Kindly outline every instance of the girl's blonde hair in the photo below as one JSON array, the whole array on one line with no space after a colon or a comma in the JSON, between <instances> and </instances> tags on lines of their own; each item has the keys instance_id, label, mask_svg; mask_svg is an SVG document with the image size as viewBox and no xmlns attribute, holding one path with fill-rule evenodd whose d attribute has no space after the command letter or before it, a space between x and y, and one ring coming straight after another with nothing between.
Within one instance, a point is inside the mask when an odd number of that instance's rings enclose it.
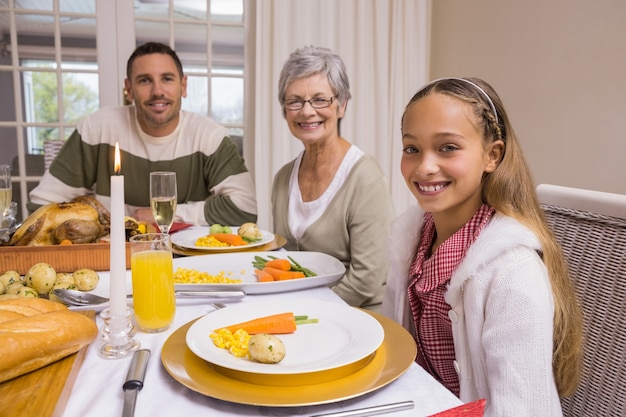
<instances>
[{"instance_id":1,"label":"girl's blonde hair","mask_svg":"<svg viewBox=\"0 0 626 417\"><path fill-rule=\"evenodd\" d=\"M484 175L482 193L483 201L500 212L516 219L525 225L536 234L541 244L543 261L547 268L551 283L555 307L553 335L553 371L559 395L563 397L570 395L575 391L580 376L582 348L582 316L569 275L567 264L560 247L547 223L540 207L532 177L517 138L510 123L501 100L493 88L483 80L475 78L446 78L433 81L418 91L408 104L407 108L414 102L431 93L447 94L471 105L474 110L476 123L482 130L485 143L501 140L505 143L505 151L497 168L492 173Z\"/></svg>"}]
</instances>

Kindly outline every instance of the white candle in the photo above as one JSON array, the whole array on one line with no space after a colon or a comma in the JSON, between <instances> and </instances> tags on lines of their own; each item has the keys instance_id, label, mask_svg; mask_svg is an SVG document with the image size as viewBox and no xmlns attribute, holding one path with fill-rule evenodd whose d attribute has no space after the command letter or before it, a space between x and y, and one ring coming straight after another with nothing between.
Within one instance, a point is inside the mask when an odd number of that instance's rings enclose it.
<instances>
[{"instance_id":1,"label":"white candle","mask_svg":"<svg viewBox=\"0 0 626 417\"><path fill-rule=\"evenodd\" d=\"M115 152L115 166L114 164L115 175L111 176L111 210L110 239L110 316L122 315L126 314L126 244L124 218L124 176L120 175L121 167L121 161L118 143L116 141Z\"/></svg>"}]
</instances>

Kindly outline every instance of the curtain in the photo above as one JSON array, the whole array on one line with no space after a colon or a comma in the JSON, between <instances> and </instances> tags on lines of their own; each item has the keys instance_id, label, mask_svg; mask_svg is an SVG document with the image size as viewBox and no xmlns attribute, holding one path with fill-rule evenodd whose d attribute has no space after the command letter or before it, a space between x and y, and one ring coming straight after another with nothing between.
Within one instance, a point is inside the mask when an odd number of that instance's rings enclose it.
<instances>
[{"instance_id":1,"label":"curtain","mask_svg":"<svg viewBox=\"0 0 626 417\"><path fill-rule=\"evenodd\" d=\"M400 121L405 105L412 96L428 79L430 31L430 0L251 0L246 3L247 27L247 45L255 45L246 52L246 63L248 84L247 93L244 158L255 179L259 212L258 223L262 229L272 230L271 207L271 190L273 177L280 167L294 158L303 148L299 140L292 136L282 115L278 100L278 78L283 65L291 52L304 45L315 45L329 48L340 55L346 64L352 94L342 126L342 137L376 158L386 176L395 209L399 213L414 201L400 173L401 142Z\"/></svg>"}]
</instances>

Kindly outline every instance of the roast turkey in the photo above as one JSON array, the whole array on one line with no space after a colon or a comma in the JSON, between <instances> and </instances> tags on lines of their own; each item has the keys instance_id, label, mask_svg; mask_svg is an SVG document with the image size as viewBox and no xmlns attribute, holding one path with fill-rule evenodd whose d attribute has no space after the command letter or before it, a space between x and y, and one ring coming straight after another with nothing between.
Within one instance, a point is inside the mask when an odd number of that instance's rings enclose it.
<instances>
[{"instance_id":1,"label":"roast turkey","mask_svg":"<svg viewBox=\"0 0 626 417\"><path fill-rule=\"evenodd\" d=\"M74 243L90 243L109 233L110 223L110 216L108 211L96 198L89 196L80 196L67 203L52 203L42 206L29 216L17 230L9 241L8 245L25 246L52 245L57 244L66 239Z\"/></svg>"}]
</instances>

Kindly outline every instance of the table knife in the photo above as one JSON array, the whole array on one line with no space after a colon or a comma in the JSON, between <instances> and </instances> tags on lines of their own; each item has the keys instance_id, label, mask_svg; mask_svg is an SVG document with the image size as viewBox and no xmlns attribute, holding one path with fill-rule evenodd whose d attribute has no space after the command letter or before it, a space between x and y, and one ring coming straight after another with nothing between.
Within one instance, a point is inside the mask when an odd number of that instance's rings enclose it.
<instances>
[{"instance_id":1,"label":"table knife","mask_svg":"<svg viewBox=\"0 0 626 417\"><path fill-rule=\"evenodd\" d=\"M333 412L325 414L318 414L310 417L365 417L388 413L396 412L404 410L408 410L414 408L414 401L404 401L402 402L394 403L376 406L365 407L365 408L337 412Z\"/></svg>"},{"instance_id":2,"label":"table knife","mask_svg":"<svg viewBox=\"0 0 626 417\"><path fill-rule=\"evenodd\" d=\"M124 401L122 417L133 417L134 415L137 394L143 387L144 378L150 354L150 349L141 349L134 352L128 371L126 379L123 385L124 395Z\"/></svg>"}]
</instances>

